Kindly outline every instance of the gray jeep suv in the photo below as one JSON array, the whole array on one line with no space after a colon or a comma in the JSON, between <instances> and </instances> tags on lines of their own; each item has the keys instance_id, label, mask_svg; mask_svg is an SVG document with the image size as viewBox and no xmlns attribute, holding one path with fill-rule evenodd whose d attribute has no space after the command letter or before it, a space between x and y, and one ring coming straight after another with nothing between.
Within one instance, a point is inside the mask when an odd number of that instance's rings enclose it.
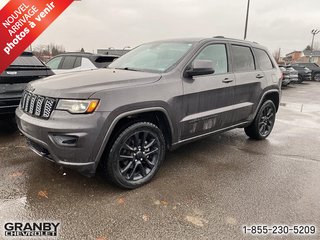
<instances>
[{"instance_id":1,"label":"gray jeep suv","mask_svg":"<svg viewBox=\"0 0 320 240\"><path fill-rule=\"evenodd\" d=\"M171 150L185 143L213 134L236 128L244 128L247 135L251 138L260 140L265 138L272 132L279 103L281 87L281 73L276 63L266 48L254 43L220 37L205 39L186 39L152 42L140 46L113 62L108 69L101 69L50 77L40 81L31 82L27 87L21 100L20 106L16 111L18 127L27 138L30 148L38 154L58 164L76 169L86 175L93 175L99 165L106 176L120 187L132 189L140 186L151 180L159 169L167 149Z\"/></svg>"}]
</instances>

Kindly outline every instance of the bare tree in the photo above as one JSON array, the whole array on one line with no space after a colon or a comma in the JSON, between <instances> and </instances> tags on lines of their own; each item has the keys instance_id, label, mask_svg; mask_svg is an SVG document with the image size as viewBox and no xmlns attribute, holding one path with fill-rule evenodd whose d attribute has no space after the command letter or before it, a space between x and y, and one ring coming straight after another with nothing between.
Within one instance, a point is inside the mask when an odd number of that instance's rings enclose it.
<instances>
[{"instance_id":1,"label":"bare tree","mask_svg":"<svg viewBox=\"0 0 320 240\"><path fill-rule=\"evenodd\" d=\"M311 50L311 46L309 45L307 45L305 49L306 50Z\"/></svg>"},{"instance_id":2,"label":"bare tree","mask_svg":"<svg viewBox=\"0 0 320 240\"><path fill-rule=\"evenodd\" d=\"M51 43L52 44L40 44L33 47L33 53L39 58L43 61L47 61L51 58L57 55L65 52L65 50L64 46Z\"/></svg>"}]
</instances>

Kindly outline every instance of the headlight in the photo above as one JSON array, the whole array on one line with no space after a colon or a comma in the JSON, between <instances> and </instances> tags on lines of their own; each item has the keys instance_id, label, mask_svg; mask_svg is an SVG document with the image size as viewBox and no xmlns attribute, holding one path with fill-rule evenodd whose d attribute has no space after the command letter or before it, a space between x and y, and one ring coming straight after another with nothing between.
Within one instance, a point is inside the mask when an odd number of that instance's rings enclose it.
<instances>
[{"instance_id":1,"label":"headlight","mask_svg":"<svg viewBox=\"0 0 320 240\"><path fill-rule=\"evenodd\" d=\"M99 101L100 100L71 100L61 99L63 100L59 100L59 101L56 108L58 110L64 110L74 114L93 113L96 109L98 105Z\"/></svg>"}]
</instances>

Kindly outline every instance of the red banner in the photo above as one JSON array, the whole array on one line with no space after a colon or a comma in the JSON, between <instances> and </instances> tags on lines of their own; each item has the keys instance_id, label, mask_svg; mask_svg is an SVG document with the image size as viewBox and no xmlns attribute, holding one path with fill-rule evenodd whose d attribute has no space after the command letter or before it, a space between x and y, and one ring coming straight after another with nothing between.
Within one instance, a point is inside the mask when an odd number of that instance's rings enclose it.
<instances>
[{"instance_id":1,"label":"red banner","mask_svg":"<svg viewBox=\"0 0 320 240\"><path fill-rule=\"evenodd\" d=\"M49 26L73 1L72 0L11 0L0 12L0 74Z\"/></svg>"}]
</instances>

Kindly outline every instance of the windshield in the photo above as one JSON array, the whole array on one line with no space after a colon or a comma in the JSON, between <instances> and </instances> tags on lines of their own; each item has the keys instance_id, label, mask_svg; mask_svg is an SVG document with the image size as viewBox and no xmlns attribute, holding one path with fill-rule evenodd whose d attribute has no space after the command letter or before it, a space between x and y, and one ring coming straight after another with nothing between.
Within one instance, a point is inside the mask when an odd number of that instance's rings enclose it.
<instances>
[{"instance_id":1,"label":"windshield","mask_svg":"<svg viewBox=\"0 0 320 240\"><path fill-rule=\"evenodd\" d=\"M109 65L109 68L118 69L131 70L135 71L158 72L162 73L166 71L174 65L186 54L193 44L190 42L165 42L159 43L151 43L142 45L136 48L115 61Z\"/></svg>"}]
</instances>

